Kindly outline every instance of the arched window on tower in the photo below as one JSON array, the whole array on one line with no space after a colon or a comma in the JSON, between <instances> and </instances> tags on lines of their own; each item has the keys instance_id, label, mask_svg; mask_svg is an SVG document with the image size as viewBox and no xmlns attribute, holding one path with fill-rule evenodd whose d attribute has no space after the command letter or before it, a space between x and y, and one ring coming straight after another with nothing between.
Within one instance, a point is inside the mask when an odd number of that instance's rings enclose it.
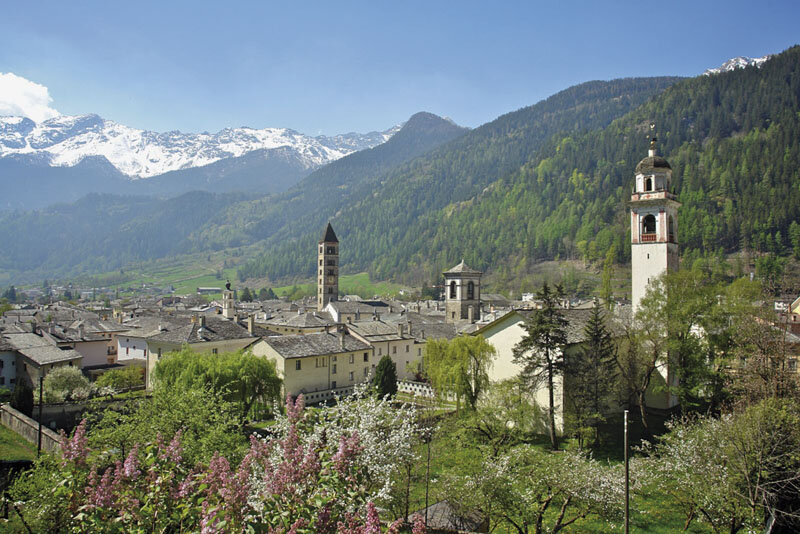
<instances>
[{"instance_id":1,"label":"arched window on tower","mask_svg":"<svg viewBox=\"0 0 800 534\"><path fill-rule=\"evenodd\" d=\"M674 221L672 215L670 215L668 219L668 241L673 243L675 242Z\"/></svg>"},{"instance_id":2,"label":"arched window on tower","mask_svg":"<svg viewBox=\"0 0 800 534\"><path fill-rule=\"evenodd\" d=\"M642 220L642 241L655 241L656 225L656 217L652 214L647 214Z\"/></svg>"},{"instance_id":3,"label":"arched window on tower","mask_svg":"<svg viewBox=\"0 0 800 534\"><path fill-rule=\"evenodd\" d=\"M653 185L652 178L649 177L645 179L645 191L652 191L653 189Z\"/></svg>"},{"instance_id":4,"label":"arched window on tower","mask_svg":"<svg viewBox=\"0 0 800 534\"><path fill-rule=\"evenodd\" d=\"M449 298L454 299L456 298L456 282L451 280L450 285L450 294Z\"/></svg>"},{"instance_id":5,"label":"arched window on tower","mask_svg":"<svg viewBox=\"0 0 800 534\"><path fill-rule=\"evenodd\" d=\"M470 280L467 285L467 299L472 301L475 297L474 296L474 283Z\"/></svg>"}]
</instances>

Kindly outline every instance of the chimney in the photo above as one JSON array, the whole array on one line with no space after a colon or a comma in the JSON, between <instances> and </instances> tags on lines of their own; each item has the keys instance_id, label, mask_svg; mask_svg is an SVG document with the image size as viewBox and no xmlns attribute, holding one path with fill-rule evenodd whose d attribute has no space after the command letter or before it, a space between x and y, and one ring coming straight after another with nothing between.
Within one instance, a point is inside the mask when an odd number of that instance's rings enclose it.
<instances>
[{"instance_id":1,"label":"chimney","mask_svg":"<svg viewBox=\"0 0 800 534\"><path fill-rule=\"evenodd\" d=\"M341 331L338 333L340 345L341 350L344 351L345 349L345 331Z\"/></svg>"},{"instance_id":2,"label":"chimney","mask_svg":"<svg viewBox=\"0 0 800 534\"><path fill-rule=\"evenodd\" d=\"M206 318L204 315L200 315L199 318L198 317L200 327L203 328L206 326Z\"/></svg>"},{"instance_id":3,"label":"chimney","mask_svg":"<svg viewBox=\"0 0 800 534\"><path fill-rule=\"evenodd\" d=\"M191 323L193 324L197 322L198 318L197 314L192 314L191 319Z\"/></svg>"},{"instance_id":4,"label":"chimney","mask_svg":"<svg viewBox=\"0 0 800 534\"><path fill-rule=\"evenodd\" d=\"M355 315L355 317L356 321L360 321L361 317L361 314L359 309L357 309Z\"/></svg>"},{"instance_id":5,"label":"chimney","mask_svg":"<svg viewBox=\"0 0 800 534\"><path fill-rule=\"evenodd\" d=\"M474 323L474 311L473 306L468 306L467 313L468 311L468 320L470 323Z\"/></svg>"},{"instance_id":6,"label":"chimney","mask_svg":"<svg viewBox=\"0 0 800 534\"><path fill-rule=\"evenodd\" d=\"M233 320L236 323L240 322L239 321L239 315L238 313L234 313Z\"/></svg>"},{"instance_id":7,"label":"chimney","mask_svg":"<svg viewBox=\"0 0 800 534\"><path fill-rule=\"evenodd\" d=\"M78 332L79 338L83 339L85 336L85 329L83 324L81 322L78 327Z\"/></svg>"},{"instance_id":8,"label":"chimney","mask_svg":"<svg viewBox=\"0 0 800 534\"><path fill-rule=\"evenodd\" d=\"M252 335L254 335L255 319L254 315L250 315L247 319L247 326L248 332Z\"/></svg>"},{"instance_id":9,"label":"chimney","mask_svg":"<svg viewBox=\"0 0 800 534\"><path fill-rule=\"evenodd\" d=\"M399 337L403 337L404 333L404 325L400 323L398 323L397 328L397 333Z\"/></svg>"},{"instance_id":10,"label":"chimney","mask_svg":"<svg viewBox=\"0 0 800 534\"><path fill-rule=\"evenodd\" d=\"M412 335L412 323L410 322L409 321L407 325L408 327L408 334L411 335Z\"/></svg>"}]
</instances>

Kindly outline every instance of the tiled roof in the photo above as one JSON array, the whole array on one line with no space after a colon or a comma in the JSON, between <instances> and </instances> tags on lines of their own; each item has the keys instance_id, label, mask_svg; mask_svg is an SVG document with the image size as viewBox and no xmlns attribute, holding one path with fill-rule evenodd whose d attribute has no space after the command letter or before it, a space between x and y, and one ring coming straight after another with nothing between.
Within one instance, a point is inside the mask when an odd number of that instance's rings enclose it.
<instances>
[{"instance_id":1,"label":"tiled roof","mask_svg":"<svg viewBox=\"0 0 800 534\"><path fill-rule=\"evenodd\" d=\"M349 335L343 333L343 340L338 333L317 333L313 334L290 336L284 336L272 338L264 338L263 341L285 358L293 358L334 354L371 349L369 345Z\"/></svg>"},{"instance_id":2,"label":"tiled roof","mask_svg":"<svg viewBox=\"0 0 800 534\"><path fill-rule=\"evenodd\" d=\"M43 365L66 361L74 360L82 358L80 354L72 349L63 350L57 347L42 337L31 333L25 333L23 334L8 334L6 338L10 345L20 353L29 358L39 365Z\"/></svg>"},{"instance_id":3,"label":"tiled roof","mask_svg":"<svg viewBox=\"0 0 800 534\"><path fill-rule=\"evenodd\" d=\"M454 274L482 274L482 272L473 269L466 265L463 259L459 264L447 271L445 271L445 274L451 273Z\"/></svg>"},{"instance_id":4,"label":"tiled roof","mask_svg":"<svg viewBox=\"0 0 800 534\"><path fill-rule=\"evenodd\" d=\"M360 301L356 302L338 301L332 301L328 304L333 307L338 313L356 313L357 311L370 314L374 311L381 313L386 313L390 307L386 302L380 301Z\"/></svg>"},{"instance_id":5,"label":"tiled roof","mask_svg":"<svg viewBox=\"0 0 800 534\"><path fill-rule=\"evenodd\" d=\"M322 242L331 243L337 243L339 242L330 222L328 222Z\"/></svg>"},{"instance_id":6,"label":"tiled roof","mask_svg":"<svg viewBox=\"0 0 800 534\"><path fill-rule=\"evenodd\" d=\"M398 332L398 326L395 324L388 324L382 321L367 320L350 323L347 326L348 329L371 342L386 341L392 341L413 338L406 333L401 336Z\"/></svg>"},{"instance_id":7,"label":"tiled roof","mask_svg":"<svg viewBox=\"0 0 800 534\"><path fill-rule=\"evenodd\" d=\"M162 341L176 343L192 343L254 338L245 328L232 321L214 317L206 317L206 326L201 326L200 322L188 322L184 324L172 323L162 326L163 330L149 338L155 341Z\"/></svg>"}]
</instances>

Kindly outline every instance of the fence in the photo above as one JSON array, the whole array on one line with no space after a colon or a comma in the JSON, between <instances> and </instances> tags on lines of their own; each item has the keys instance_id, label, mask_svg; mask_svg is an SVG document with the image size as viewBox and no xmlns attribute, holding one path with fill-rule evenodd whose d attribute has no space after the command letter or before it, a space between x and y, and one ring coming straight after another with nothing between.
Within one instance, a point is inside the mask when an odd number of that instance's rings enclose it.
<instances>
[{"instance_id":1,"label":"fence","mask_svg":"<svg viewBox=\"0 0 800 534\"><path fill-rule=\"evenodd\" d=\"M11 407L7 403L0 406L0 422L34 444L38 444L38 439L39 425L36 421ZM42 449L51 452L60 452L60 438L57 433L44 426L42 428Z\"/></svg>"},{"instance_id":2,"label":"fence","mask_svg":"<svg viewBox=\"0 0 800 534\"><path fill-rule=\"evenodd\" d=\"M413 395L434 398L434 392L431 386L427 383L403 380L397 380L398 392L408 393Z\"/></svg>"}]
</instances>

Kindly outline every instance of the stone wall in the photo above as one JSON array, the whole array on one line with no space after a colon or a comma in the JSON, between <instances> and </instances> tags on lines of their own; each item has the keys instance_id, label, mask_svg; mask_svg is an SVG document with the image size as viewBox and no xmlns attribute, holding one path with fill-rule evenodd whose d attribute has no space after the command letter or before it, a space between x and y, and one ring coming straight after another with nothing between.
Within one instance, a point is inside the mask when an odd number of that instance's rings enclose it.
<instances>
[{"instance_id":1,"label":"stone wall","mask_svg":"<svg viewBox=\"0 0 800 534\"><path fill-rule=\"evenodd\" d=\"M31 418L14 409L9 404L0 405L0 422L14 431L35 445L38 445L38 434L39 424ZM44 426L42 428L42 449L49 452L60 452L60 438L57 433Z\"/></svg>"}]
</instances>

